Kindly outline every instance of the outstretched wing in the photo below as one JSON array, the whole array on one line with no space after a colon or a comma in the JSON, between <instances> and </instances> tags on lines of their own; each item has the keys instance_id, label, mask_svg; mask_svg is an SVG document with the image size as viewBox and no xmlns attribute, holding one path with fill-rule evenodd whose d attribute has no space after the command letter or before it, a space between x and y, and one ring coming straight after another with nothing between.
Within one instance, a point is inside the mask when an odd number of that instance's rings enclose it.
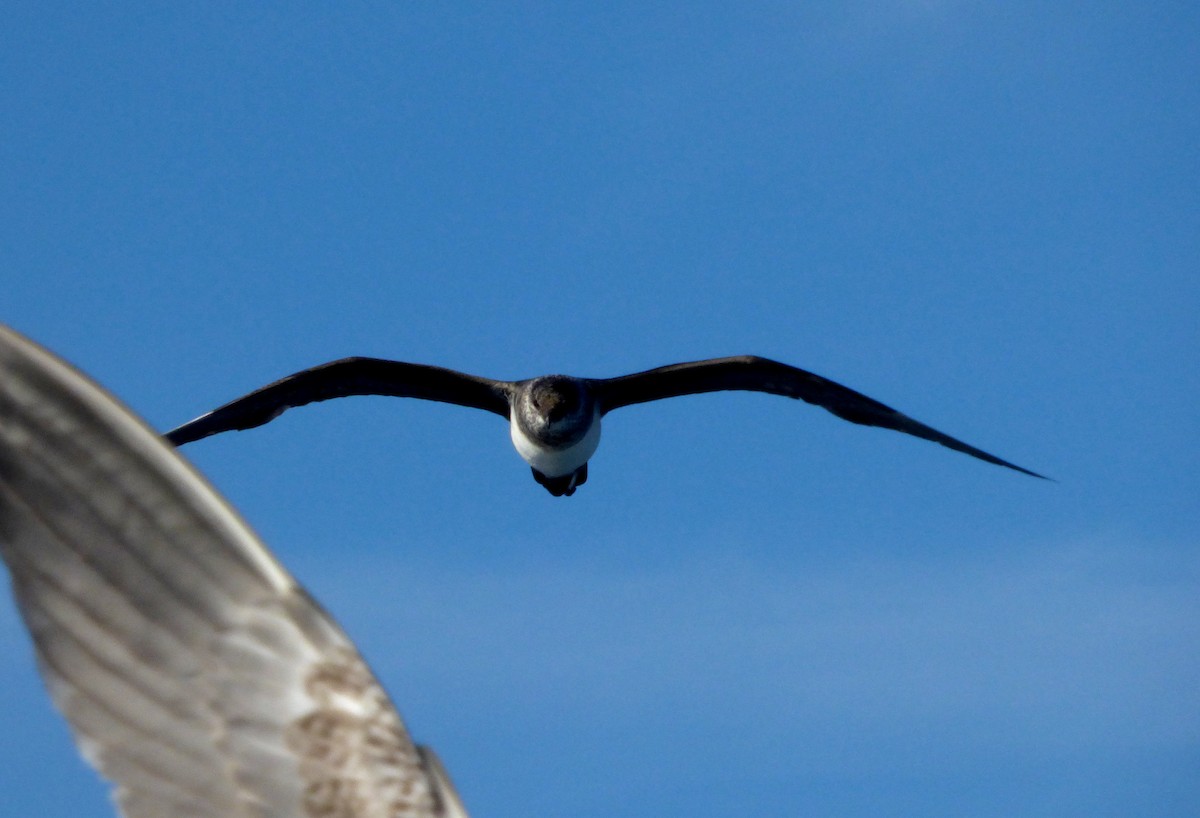
<instances>
[{"instance_id":1,"label":"outstretched wing","mask_svg":"<svg viewBox=\"0 0 1200 818\"><path fill-rule=\"evenodd\" d=\"M676 364L620 377L592 381L603 412L629 405L689 394L731 390L756 391L798 399L823 408L841 418L854 423L891 429L934 442L993 464L1006 467L1031 476L1047 479L1043 476L999 458L938 431L856 391L808 371L757 356L740 356Z\"/></svg>"},{"instance_id":2,"label":"outstretched wing","mask_svg":"<svg viewBox=\"0 0 1200 818\"><path fill-rule=\"evenodd\" d=\"M300 371L239 398L168 432L165 437L177 446L226 431L243 430L265 424L290 408L329 399L360 395L373 395L417 398L450 403L486 410L508 418L511 384L438 367L372 358L352 357L335 361Z\"/></svg>"},{"instance_id":3,"label":"outstretched wing","mask_svg":"<svg viewBox=\"0 0 1200 818\"><path fill-rule=\"evenodd\" d=\"M413 744L396 710L345 634L300 587L206 482L156 434L91 381L46 351L0 326L0 553L9 569L17 605L30 631L48 691L75 733L81 752L114 786L114 798L126 818L302 818L465 818L465 812L437 761Z\"/></svg>"}]
</instances>

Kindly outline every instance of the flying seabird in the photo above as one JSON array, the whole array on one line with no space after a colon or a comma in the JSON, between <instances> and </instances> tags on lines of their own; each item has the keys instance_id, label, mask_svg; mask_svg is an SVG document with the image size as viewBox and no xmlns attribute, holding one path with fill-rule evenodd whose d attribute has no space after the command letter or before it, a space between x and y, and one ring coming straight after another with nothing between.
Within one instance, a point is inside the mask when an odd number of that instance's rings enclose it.
<instances>
[{"instance_id":1,"label":"flying seabird","mask_svg":"<svg viewBox=\"0 0 1200 818\"><path fill-rule=\"evenodd\" d=\"M8 567L18 608L32 636L38 663L51 696L70 724L81 752L114 785L113 798L125 818L332 818L467 818L463 805L432 750L414 745L392 703L345 633L296 582L215 491L160 437L102 389L55 356L7 328L0 327L0 554Z\"/></svg>"},{"instance_id":2,"label":"flying seabird","mask_svg":"<svg viewBox=\"0 0 1200 818\"><path fill-rule=\"evenodd\" d=\"M762 392L802 400L853 423L895 430L934 442L982 460L1039 478L1047 478L955 439L854 390L802 369L756 356L737 356L670 365L614 378L597 379L552 375L517 381L494 380L439 367L366 357L350 357L302 370L230 402L172 430L164 436L178 446L219 433L261 426L291 408L314 402L357 395L375 395L419 398L487 410L509 421L511 439L518 453L530 465L534 479L554 496L569 496L587 480L587 465L599 442L602 416L621 407L684 395L731 390Z\"/></svg>"}]
</instances>

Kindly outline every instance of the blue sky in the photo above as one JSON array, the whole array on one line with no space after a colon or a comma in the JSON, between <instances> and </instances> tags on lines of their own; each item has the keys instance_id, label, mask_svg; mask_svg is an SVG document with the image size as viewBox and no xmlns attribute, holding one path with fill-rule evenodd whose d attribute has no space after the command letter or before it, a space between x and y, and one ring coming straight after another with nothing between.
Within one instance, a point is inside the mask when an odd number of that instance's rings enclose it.
<instances>
[{"instance_id":1,"label":"blue sky","mask_svg":"<svg viewBox=\"0 0 1200 818\"><path fill-rule=\"evenodd\" d=\"M817 371L1059 483L1039 482L891 432L854 427L801 403L752 394L704 395L624 410L608 417L589 483L572 499L553 499L533 483L496 417L455 407L366 397L297 410L263 429L199 442L185 450L359 643L419 739L438 747L474 816L969 815L1194 815L1200 795L1200 516L1196 425L1200 234L1200 11L1185 3L996 4L851 0L837 3L521 4L464 9L432 4L18 4L4 9L0 45L0 319L78 364L163 430L288 372L353 353L437 364L508 379L557 371L600 377L715 355L758 353ZM9 602L0 606L0 811L48 817L110 815L103 787L78 758L35 673L27 639Z\"/></svg>"}]
</instances>

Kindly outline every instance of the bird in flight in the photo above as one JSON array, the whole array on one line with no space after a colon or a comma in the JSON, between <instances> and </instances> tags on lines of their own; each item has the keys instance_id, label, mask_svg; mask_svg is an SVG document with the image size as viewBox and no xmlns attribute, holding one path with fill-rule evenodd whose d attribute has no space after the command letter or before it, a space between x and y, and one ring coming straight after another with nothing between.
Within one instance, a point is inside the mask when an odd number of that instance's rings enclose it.
<instances>
[{"instance_id":1,"label":"bird in flight","mask_svg":"<svg viewBox=\"0 0 1200 818\"><path fill-rule=\"evenodd\" d=\"M0 555L8 567L18 608L30 632L42 674L56 706L67 717L83 756L114 784L113 799L124 818L253 818L468 818L463 805L433 751L414 744L399 714L347 636L279 563L214 489L150 428L84 375L16 333L0 325Z\"/></svg>"},{"instance_id":2,"label":"bird in flight","mask_svg":"<svg viewBox=\"0 0 1200 818\"><path fill-rule=\"evenodd\" d=\"M508 420L513 445L532 470L534 479L554 496L571 496L587 479L587 463L598 447L602 416L621 407L684 395L732 390L768 393L806 401L853 423L890 429L928 440L979 459L1035 477L1047 478L955 439L854 390L802 369L757 356L737 356L670 365L606 380L552 375L517 381L494 380L439 367L373 358L350 357L303 370L251 392L166 433L165 437L177 446L227 431L249 429L271 421L287 409L319 401L358 395L374 395L419 398L487 410Z\"/></svg>"}]
</instances>

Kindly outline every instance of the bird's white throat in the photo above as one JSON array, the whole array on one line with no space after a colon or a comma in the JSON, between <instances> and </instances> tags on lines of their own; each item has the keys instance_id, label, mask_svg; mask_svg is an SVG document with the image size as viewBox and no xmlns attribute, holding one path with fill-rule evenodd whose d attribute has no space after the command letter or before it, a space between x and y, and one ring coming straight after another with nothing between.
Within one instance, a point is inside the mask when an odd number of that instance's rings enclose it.
<instances>
[{"instance_id":1,"label":"bird's white throat","mask_svg":"<svg viewBox=\"0 0 1200 818\"><path fill-rule=\"evenodd\" d=\"M592 422L583 438L571 445L558 449L547 446L528 437L522 430L514 417L510 417L510 433L512 441L519 455L532 467L547 477L557 477L570 474L587 462L595 452L599 444L601 428L601 416L598 410L594 414Z\"/></svg>"}]
</instances>

